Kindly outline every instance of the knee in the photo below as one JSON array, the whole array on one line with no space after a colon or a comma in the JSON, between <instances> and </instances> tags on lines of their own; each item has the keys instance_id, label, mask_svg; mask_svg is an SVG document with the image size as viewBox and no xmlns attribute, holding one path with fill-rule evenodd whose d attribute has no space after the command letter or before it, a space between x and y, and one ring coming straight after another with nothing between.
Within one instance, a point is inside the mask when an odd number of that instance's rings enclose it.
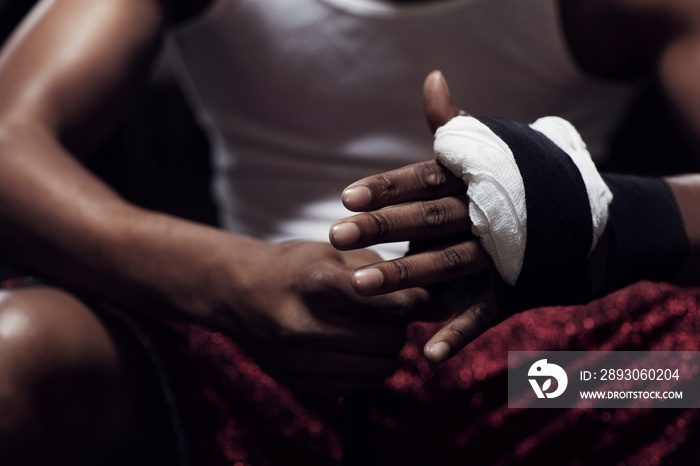
<instances>
[{"instance_id":1,"label":"knee","mask_svg":"<svg viewBox=\"0 0 700 466\"><path fill-rule=\"evenodd\" d=\"M42 287L0 292L0 454L12 456L12 451L1 451L8 447L18 455L27 455L38 445L45 445L58 439L61 432L72 431L79 435L80 431L93 428L92 419L115 415L105 411L104 398L118 399L120 362L118 353L104 324L81 302L67 293L54 288ZM118 409L118 403L107 404L110 410Z\"/></svg>"},{"instance_id":2,"label":"knee","mask_svg":"<svg viewBox=\"0 0 700 466\"><path fill-rule=\"evenodd\" d=\"M33 387L39 389L41 385L50 382L60 385L60 379L68 375L88 375L99 380L119 370L119 355L107 325L79 300L64 291L47 286L0 292L0 371L5 375L1 379L11 380L13 384L28 389Z\"/></svg>"}]
</instances>

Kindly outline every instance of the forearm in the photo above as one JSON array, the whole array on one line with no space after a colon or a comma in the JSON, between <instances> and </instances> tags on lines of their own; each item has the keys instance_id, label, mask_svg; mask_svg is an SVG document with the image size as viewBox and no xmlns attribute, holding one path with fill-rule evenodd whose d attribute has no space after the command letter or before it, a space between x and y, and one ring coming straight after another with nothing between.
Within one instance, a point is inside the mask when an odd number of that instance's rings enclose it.
<instances>
[{"instance_id":1,"label":"forearm","mask_svg":"<svg viewBox=\"0 0 700 466\"><path fill-rule=\"evenodd\" d=\"M204 321L215 305L224 299L222 293L234 288L238 278L235 265L244 262L242 255L254 241L164 215L146 211L130 205L89 173L69 154L63 149L52 134L38 126L20 125L0 127L0 234L3 238L1 252L20 266L153 316Z\"/></svg>"},{"instance_id":2,"label":"forearm","mask_svg":"<svg viewBox=\"0 0 700 466\"><path fill-rule=\"evenodd\" d=\"M696 285L700 284L700 175L695 174L670 177L665 179L669 185L676 199L688 237L690 246L688 259L682 268L674 278L678 283L685 284Z\"/></svg>"},{"instance_id":3,"label":"forearm","mask_svg":"<svg viewBox=\"0 0 700 466\"><path fill-rule=\"evenodd\" d=\"M662 55L659 65L659 74L667 95L677 110L684 127L687 131L690 147L700 161L700 88L697 77L700 70L700 34L696 32L680 39L669 45ZM679 283L700 284L700 175L685 175L666 178L678 204L690 243L690 252L687 262L675 278Z\"/></svg>"},{"instance_id":4,"label":"forearm","mask_svg":"<svg viewBox=\"0 0 700 466\"><path fill-rule=\"evenodd\" d=\"M700 32L680 38L669 45L664 51L660 58L658 69L660 80L668 98L678 114L678 122L681 128L685 133L689 148L700 161L700 88L697 77L700 72Z\"/></svg>"}]
</instances>

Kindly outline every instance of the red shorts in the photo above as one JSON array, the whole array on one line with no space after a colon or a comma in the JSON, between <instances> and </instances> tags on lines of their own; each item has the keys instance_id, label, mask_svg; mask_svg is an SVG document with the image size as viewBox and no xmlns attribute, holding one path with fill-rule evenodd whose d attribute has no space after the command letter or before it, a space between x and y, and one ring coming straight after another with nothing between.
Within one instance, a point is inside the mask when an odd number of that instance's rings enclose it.
<instances>
[{"instance_id":1,"label":"red shorts","mask_svg":"<svg viewBox=\"0 0 700 466\"><path fill-rule=\"evenodd\" d=\"M700 351L700 289L641 282L585 306L540 308L516 315L486 333L445 364L432 368L421 355L422 346L436 329L434 324L412 324L408 341L400 354L401 366L371 401L371 419L364 428L372 448L365 450L376 464L399 465L503 465L518 464L675 465L698 464L699 413L693 409L511 409L507 407L507 351L520 350L610 351L615 350ZM264 466L286 464L329 465L340 464L347 435L347 417L342 400L300 399L267 375L229 337L195 325L161 324L138 320L121 312L154 361L154 370L167 373L161 379L182 451L188 451L190 465ZM20 278L2 282L6 288L44 282Z\"/></svg>"},{"instance_id":2,"label":"red shorts","mask_svg":"<svg viewBox=\"0 0 700 466\"><path fill-rule=\"evenodd\" d=\"M371 438L371 453L376 464L399 465L429 465L590 464L677 465L698 464L698 412L693 409L511 409L507 408L507 351L512 350L615 350L700 351L699 289L641 282L585 306L540 308L516 315L492 329L444 365L433 368L421 357L421 348L434 330L434 325L418 324L409 327L409 340L401 353L401 366L372 400L371 415L365 434ZM194 325L173 324L146 329L161 354L171 363L170 375L178 393L194 464L223 465L340 464L347 432L341 400L311 400L297 397L266 374L230 338Z\"/></svg>"}]
</instances>

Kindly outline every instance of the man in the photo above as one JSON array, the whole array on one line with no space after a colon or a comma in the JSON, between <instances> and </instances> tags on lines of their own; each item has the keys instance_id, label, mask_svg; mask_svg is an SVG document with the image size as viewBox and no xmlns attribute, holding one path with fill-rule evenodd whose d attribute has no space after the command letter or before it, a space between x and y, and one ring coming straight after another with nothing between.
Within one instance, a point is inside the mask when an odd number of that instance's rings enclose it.
<instances>
[{"instance_id":1,"label":"man","mask_svg":"<svg viewBox=\"0 0 700 466\"><path fill-rule=\"evenodd\" d=\"M4 292L2 318L4 385L1 404L0 447L7 464L74 460L113 449L127 455L132 451L121 446L140 443L134 430L157 389L140 390L139 379L156 385L135 346L132 334L104 314L96 314L64 288L121 305L130 315L198 323L235 337L269 373L295 389L332 394L361 392L374 388L393 371L404 339L406 322L429 314L443 316L444 299L420 287L381 297L363 298L352 289L351 270L380 260L372 251L339 253L326 244L311 242L268 243L247 235L273 240L325 236L325 228L307 228L340 216L335 204L327 208L328 193L357 178L430 157L426 143L406 144L421 118L420 111L407 112L405 90L414 86L403 70L414 54L423 58L414 65L421 77L435 67L474 68L447 32L466 29L482 34L472 44L500 44L488 28L463 28L457 19L480 19L467 1L398 5L369 1L307 2L303 5L236 1L198 2L145 0L41 2L7 45L0 60L0 144L3 201L0 207L4 254L19 267L64 285L23 288ZM216 184L223 224L238 235L132 207L85 171L75 158L85 157L124 107L123 103L143 81L168 25L205 13L176 32L175 42L202 121L208 122L215 149ZM635 5L618 2L562 2L562 16L573 55L584 69L595 76L625 77L660 57L670 94L677 95L688 122L696 121L695 85L685 67L694 43L679 33L695 28L696 5L682 2ZM480 92L464 87L476 100L500 73L508 84L514 79L499 69L501 57L511 70L523 69L523 87L509 96L506 84L491 97L514 110L505 117L539 116L553 88L539 85L538 69L547 75L547 59L533 67L537 52L523 58L504 47L491 54L488 46L472 51L497 61L492 70ZM561 38L549 44L557 29L556 2L536 2L537 9L520 6L511 16L494 1L474 4L489 19L505 18L521 36L507 43L510 47L529 37L551 52L557 66L566 60ZM583 81L591 96L556 91L597 108L596 115L619 111L629 90ZM675 191L682 211L694 194L694 185L684 184ZM563 83L580 79L569 63L562 82L558 66L553 79ZM468 110L477 113L500 111L486 100ZM660 26L658 37L636 41L651 24ZM420 48L420 38L435 38L445 49ZM546 28L522 19L528 11L543 17ZM389 27L396 27L395 42L381 40ZM591 130L592 137L602 141L604 130ZM447 18L452 20L450 29L437 26ZM231 158L233 148L249 157ZM269 39L279 32L289 42ZM592 32L590 23L608 26ZM401 19L392 26L383 19Z\"/></svg>"}]
</instances>

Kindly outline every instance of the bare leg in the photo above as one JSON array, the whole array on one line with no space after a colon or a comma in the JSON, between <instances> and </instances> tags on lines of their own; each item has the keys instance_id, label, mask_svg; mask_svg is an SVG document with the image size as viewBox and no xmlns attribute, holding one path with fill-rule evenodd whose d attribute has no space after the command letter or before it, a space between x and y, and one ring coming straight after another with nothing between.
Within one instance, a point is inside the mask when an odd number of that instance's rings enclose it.
<instances>
[{"instance_id":1,"label":"bare leg","mask_svg":"<svg viewBox=\"0 0 700 466\"><path fill-rule=\"evenodd\" d=\"M0 291L0 456L4 465L65 464L173 464L173 447L166 413L155 378L139 345L121 324L96 315L82 302L64 291L49 287L29 287L10 291Z\"/></svg>"}]
</instances>

